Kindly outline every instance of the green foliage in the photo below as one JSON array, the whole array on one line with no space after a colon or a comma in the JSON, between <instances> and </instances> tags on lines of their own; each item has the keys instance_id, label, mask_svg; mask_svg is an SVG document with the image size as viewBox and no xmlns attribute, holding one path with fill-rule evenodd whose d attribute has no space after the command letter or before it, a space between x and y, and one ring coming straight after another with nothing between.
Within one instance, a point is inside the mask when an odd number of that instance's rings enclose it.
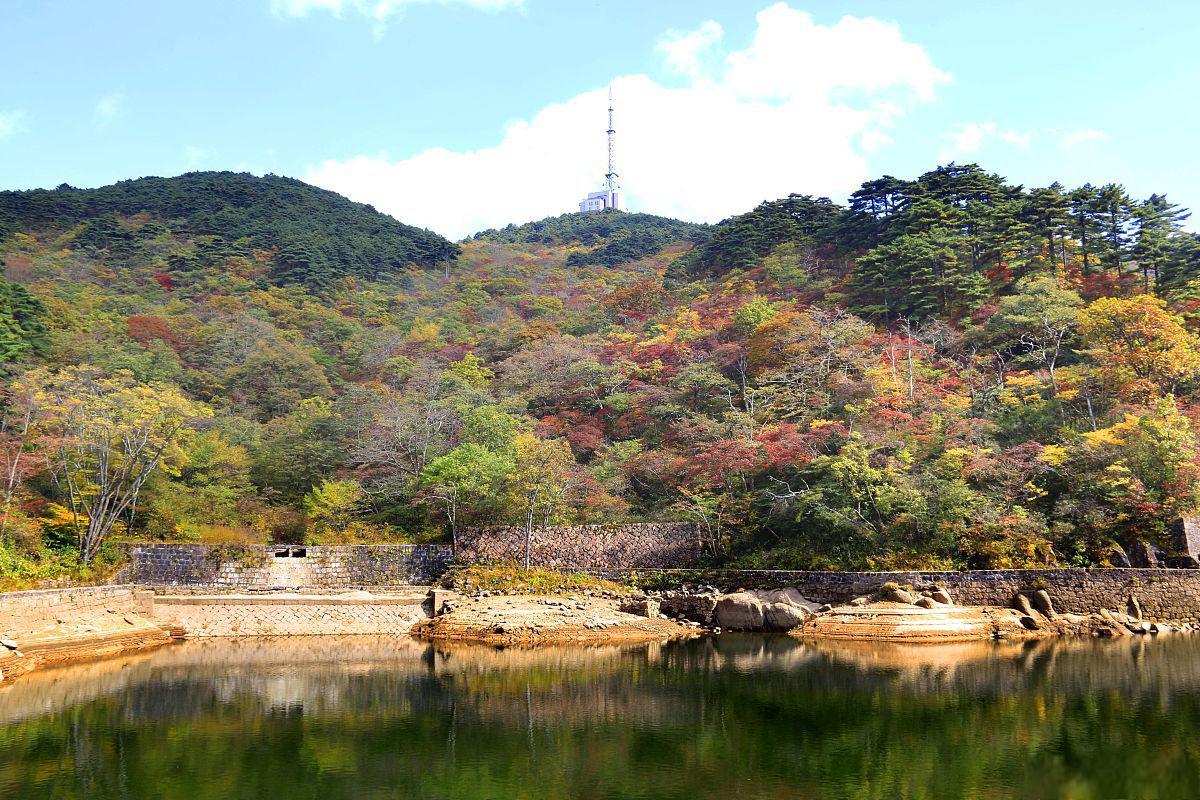
<instances>
[{"instance_id":1,"label":"green foliage","mask_svg":"<svg viewBox=\"0 0 1200 800\"><path fill-rule=\"evenodd\" d=\"M397 273L412 264L430 268L458 255L458 247L434 233L402 224L368 206L290 178L219 172L195 172L171 178L144 178L86 190L65 186L58 189L0 192L0 213L22 230L64 230L84 222L78 242L121 259L133 238L119 223L119 218L146 213L180 234L191 236L218 236L227 242L246 242L233 248L233 253L249 247L279 250L281 257L275 276L279 281L300 283L316 288L325 288L346 275L373 280Z\"/></svg>"},{"instance_id":2,"label":"green foliage","mask_svg":"<svg viewBox=\"0 0 1200 800\"><path fill-rule=\"evenodd\" d=\"M48 328L44 319L46 311L44 304L29 293L27 289L19 284L0 278L0 365L21 360L31 355L40 355L46 352L48 345Z\"/></svg>"}]
</instances>

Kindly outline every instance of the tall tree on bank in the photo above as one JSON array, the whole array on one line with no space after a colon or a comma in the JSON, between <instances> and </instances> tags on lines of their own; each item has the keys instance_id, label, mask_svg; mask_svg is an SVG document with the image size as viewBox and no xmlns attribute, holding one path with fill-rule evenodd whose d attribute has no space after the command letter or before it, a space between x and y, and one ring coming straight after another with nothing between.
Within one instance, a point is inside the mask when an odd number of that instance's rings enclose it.
<instances>
[{"instance_id":1,"label":"tall tree on bank","mask_svg":"<svg viewBox=\"0 0 1200 800\"><path fill-rule=\"evenodd\" d=\"M127 376L107 377L90 367L72 367L58 373L34 371L21 378L22 390L33 393L47 410L41 423L52 442L49 456L56 478L64 488L74 523L82 564L89 565L120 519L135 510L140 490L157 468L172 468L184 458L180 445L190 421L204 413L172 387L139 385Z\"/></svg>"}]
</instances>

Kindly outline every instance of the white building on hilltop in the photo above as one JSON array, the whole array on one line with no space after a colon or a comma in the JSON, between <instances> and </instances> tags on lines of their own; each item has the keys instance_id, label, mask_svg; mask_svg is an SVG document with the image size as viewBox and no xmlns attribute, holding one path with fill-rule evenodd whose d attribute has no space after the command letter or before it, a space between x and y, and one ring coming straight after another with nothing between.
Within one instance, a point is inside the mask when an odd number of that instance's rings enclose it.
<instances>
[{"instance_id":1,"label":"white building on hilltop","mask_svg":"<svg viewBox=\"0 0 1200 800\"><path fill-rule=\"evenodd\" d=\"M615 167L615 135L612 90L610 85L609 90L608 125L607 136L608 162L608 169L605 175L604 190L591 192L579 204L579 212L600 212L611 209L616 210L621 210L619 177Z\"/></svg>"}]
</instances>

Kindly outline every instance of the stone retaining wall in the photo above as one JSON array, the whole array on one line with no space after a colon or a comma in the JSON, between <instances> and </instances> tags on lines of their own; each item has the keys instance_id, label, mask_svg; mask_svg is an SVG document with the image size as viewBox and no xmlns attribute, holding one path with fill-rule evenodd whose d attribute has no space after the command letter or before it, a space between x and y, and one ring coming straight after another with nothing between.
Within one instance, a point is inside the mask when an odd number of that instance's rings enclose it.
<instances>
[{"instance_id":1,"label":"stone retaining wall","mask_svg":"<svg viewBox=\"0 0 1200 800\"><path fill-rule=\"evenodd\" d=\"M124 580L147 586L197 587L212 590L235 591L275 591L293 589L312 591L340 591L359 588L385 588L432 583L440 577L452 561L452 547L441 545L304 546L224 546L164 544L160 545L135 545L129 548L130 567L121 575Z\"/></svg>"},{"instance_id":2,"label":"stone retaining wall","mask_svg":"<svg viewBox=\"0 0 1200 800\"><path fill-rule=\"evenodd\" d=\"M935 584L946 587L958 605L1008 605L1017 593L1047 589L1059 611L1085 614L1103 608L1126 612L1131 597L1136 597L1149 621L1200 622L1200 570L1117 568L1113 569L1047 569L952 572L844 572L744 570L664 570L621 575L648 587L706 583L724 590L795 587L808 598L836 604L873 592L887 580L920 588Z\"/></svg>"},{"instance_id":3,"label":"stone retaining wall","mask_svg":"<svg viewBox=\"0 0 1200 800\"><path fill-rule=\"evenodd\" d=\"M152 600L149 592L139 592L131 585L117 585L0 593L0 634L3 638L22 639L27 633L40 631L59 624L60 620L69 623L103 616L130 613L148 613Z\"/></svg>"},{"instance_id":4,"label":"stone retaining wall","mask_svg":"<svg viewBox=\"0 0 1200 800\"><path fill-rule=\"evenodd\" d=\"M623 525L558 526L535 530L532 537L531 562L534 566L567 571L608 570L687 567L699 563L703 544L698 526L691 523L648 523ZM519 527L470 528L459 535L459 560L465 563L523 563L525 556L525 530Z\"/></svg>"}]
</instances>

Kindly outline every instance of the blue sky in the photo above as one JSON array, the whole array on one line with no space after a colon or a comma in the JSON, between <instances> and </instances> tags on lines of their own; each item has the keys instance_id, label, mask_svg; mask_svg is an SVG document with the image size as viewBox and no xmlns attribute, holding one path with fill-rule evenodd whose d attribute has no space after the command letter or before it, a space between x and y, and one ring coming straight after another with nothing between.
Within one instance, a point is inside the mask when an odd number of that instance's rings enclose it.
<instances>
[{"instance_id":1,"label":"blue sky","mask_svg":"<svg viewBox=\"0 0 1200 800\"><path fill-rule=\"evenodd\" d=\"M1200 162L1194 155L1200 113L1193 99L1200 76L1200 3L1166 0L1149 3L1085 2L756 2L584 0L256 0L188 2L0 0L6 74L0 85L0 187L95 186L130 177L210 168L273 172L312 180L411 221L457 237L481 227L572 210L578 197L597 186L603 172L604 90L611 81L618 99L619 162L630 205L636 209L711 221L790 191L843 196L865 178L885 173L912 177L944 160L975 161L1025 184L1119 181L1139 196L1156 190L1200 211Z\"/></svg>"}]
</instances>

